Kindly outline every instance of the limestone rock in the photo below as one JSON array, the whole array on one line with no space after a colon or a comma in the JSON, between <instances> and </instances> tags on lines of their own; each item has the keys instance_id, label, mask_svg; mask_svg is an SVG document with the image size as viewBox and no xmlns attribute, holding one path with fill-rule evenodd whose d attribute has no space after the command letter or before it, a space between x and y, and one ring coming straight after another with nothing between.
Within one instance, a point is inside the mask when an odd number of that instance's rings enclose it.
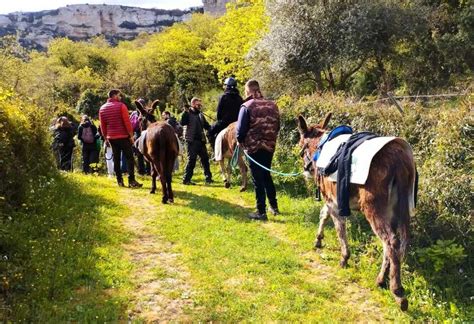
<instances>
[{"instance_id":1,"label":"limestone rock","mask_svg":"<svg viewBox=\"0 0 474 324\"><path fill-rule=\"evenodd\" d=\"M201 12L202 8L194 8L187 10L174 10L148 9L115 5L84 5L70 5L54 10L35 12L17 12L6 15L0 15L0 36L11 34L16 35L22 45L29 48L44 49L53 38L60 37L67 37L73 40L86 40L99 35L103 35L114 44L119 40L129 40L134 38L142 32L148 33L159 32L165 27L188 19L193 12Z\"/></svg>"}]
</instances>

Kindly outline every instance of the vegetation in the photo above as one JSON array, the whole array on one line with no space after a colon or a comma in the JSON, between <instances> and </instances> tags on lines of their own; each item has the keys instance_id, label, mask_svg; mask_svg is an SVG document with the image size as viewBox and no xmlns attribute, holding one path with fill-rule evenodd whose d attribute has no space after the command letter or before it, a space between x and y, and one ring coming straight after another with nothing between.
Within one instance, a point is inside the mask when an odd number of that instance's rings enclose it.
<instances>
[{"instance_id":1,"label":"vegetation","mask_svg":"<svg viewBox=\"0 0 474 324\"><path fill-rule=\"evenodd\" d=\"M45 52L26 51L11 37L0 38L0 267L2 320L17 321L118 321L153 318L149 304L162 306L170 320L199 321L316 321L341 320L460 321L473 319L472 294L474 287L472 200L472 90L474 14L471 1L406 0L401 2L387 1L263 1L238 0L220 19L198 13L186 22L173 25L162 32L111 46L101 36L86 43L56 38ZM177 204L164 207L144 190L120 190L104 177L57 173L50 148L49 120L64 114L74 119L84 112L95 118L109 88L121 88L130 109L133 98L161 99L161 107L178 113L192 96L201 96L210 115L215 107L222 79L234 73L241 83L252 76L261 81L265 93L277 100L282 114L282 127L273 166L280 171L294 171L300 167L295 116L302 114L311 122L318 122L326 112L333 112L332 126L349 123L355 130L370 130L380 134L404 137L412 145L420 177L417 213L411 224L411 244L402 276L411 305L408 314L399 313L388 294L373 287L380 261L381 247L360 214L350 220L349 231L353 256L348 270L337 269L339 251L333 230L329 229L325 250L310 252L320 206L311 199L314 188L299 178L276 178L283 214L264 225L245 221L245 213L253 207L252 194L223 189L219 184L207 187L182 187L177 183ZM387 103L386 94L411 95L449 91L468 95L444 101L402 101L403 115ZM137 246L151 246L150 250L136 250ZM177 311L168 310L166 305L177 305Z\"/></svg>"}]
</instances>

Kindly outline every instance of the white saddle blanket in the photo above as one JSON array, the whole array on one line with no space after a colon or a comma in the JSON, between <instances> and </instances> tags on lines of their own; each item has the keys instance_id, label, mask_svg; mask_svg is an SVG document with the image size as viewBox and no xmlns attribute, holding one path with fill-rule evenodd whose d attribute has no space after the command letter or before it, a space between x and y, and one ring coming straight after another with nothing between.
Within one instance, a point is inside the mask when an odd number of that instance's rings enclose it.
<instances>
[{"instance_id":1,"label":"white saddle blanket","mask_svg":"<svg viewBox=\"0 0 474 324\"><path fill-rule=\"evenodd\" d=\"M397 137L377 137L364 142L358 147L354 151L351 158L351 176L350 183L365 185L369 172L371 163L374 156L388 143ZM348 140L351 134L344 134L338 136L324 145L316 164L317 168L324 168L329 164L330 160L335 154L339 146ZM337 182L337 171L329 176L330 180Z\"/></svg>"},{"instance_id":2,"label":"white saddle blanket","mask_svg":"<svg viewBox=\"0 0 474 324\"><path fill-rule=\"evenodd\" d=\"M227 131L227 128L226 128L220 132L219 133L216 138L215 145L215 151L214 149L215 157L215 161L220 161L223 159L222 146L222 142L223 138Z\"/></svg>"}]
</instances>

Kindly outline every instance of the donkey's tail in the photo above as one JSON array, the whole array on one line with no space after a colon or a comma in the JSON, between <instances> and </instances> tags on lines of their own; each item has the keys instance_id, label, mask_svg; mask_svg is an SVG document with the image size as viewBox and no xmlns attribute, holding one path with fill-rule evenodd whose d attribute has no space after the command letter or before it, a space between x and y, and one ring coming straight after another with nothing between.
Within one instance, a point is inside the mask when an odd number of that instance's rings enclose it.
<instances>
[{"instance_id":1,"label":"donkey's tail","mask_svg":"<svg viewBox=\"0 0 474 324\"><path fill-rule=\"evenodd\" d=\"M417 180L416 169L410 149L410 155L408 154L403 158L400 164L397 168L395 176L394 183L397 195L397 202L394 207L394 214L397 221L396 228L400 241L400 256L402 259L405 254L409 241L409 236L410 218L414 215L416 188L416 184Z\"/></svg>"}]
</instances>

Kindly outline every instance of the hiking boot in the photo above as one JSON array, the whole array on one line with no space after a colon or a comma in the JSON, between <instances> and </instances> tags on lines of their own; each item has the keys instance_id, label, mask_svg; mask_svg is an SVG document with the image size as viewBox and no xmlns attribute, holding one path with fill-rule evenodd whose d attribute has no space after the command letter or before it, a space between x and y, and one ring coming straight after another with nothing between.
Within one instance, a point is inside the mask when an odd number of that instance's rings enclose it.
<instances>
[{"instance_id":1,"label":"hiking boot","mask_svg":"<svg viewBox=\"0 0 474 324\"><path fill-rule=\"evenodd\" d=\"M117 182L119 187L125 187L124 182L122 179L118 179Z\"/></svg>"},{"instance_id":2,"label":"hiking boot","mask_svg":"<svg viewBox=\"0 0 474 324\"><path fill-rule=\"evenodd\" d=\"M248 214L248 218L252 220L267 221L268 219L266 214L264 213L254 212L256 213L252 213Z\"/></svg>"},{"instance_id":3,"label":"hiking boot","mask_svg":"<svg viewBox=\"0 0 474 324\"><path fill-rule=\"evenodd\" d=\"M140 188L144 185L140 183L135 180L131 180L133 181L129 181L129 188Z\"/></svg>"},{"instance_id":4,"label":"hiking boot","mask_svg":"<svg viewBox=\"0 0 474 324\"><path fill-rule=\"evenodd\" d=\"M270 212L275 216L280 215L280 211L279 211L278 207L274 207L270 206L269 209Z\"/></svg>"},{"instance_id":5,"label":"hiking boot","mask_svg":"<svg viewBox=\"0 0 474 324\"><path fill-rule=\"evenodd\" d=\"M189 181L183 181L182 184L185 185L196 185L196 183Z\"/></svg>"}]
</instances>

